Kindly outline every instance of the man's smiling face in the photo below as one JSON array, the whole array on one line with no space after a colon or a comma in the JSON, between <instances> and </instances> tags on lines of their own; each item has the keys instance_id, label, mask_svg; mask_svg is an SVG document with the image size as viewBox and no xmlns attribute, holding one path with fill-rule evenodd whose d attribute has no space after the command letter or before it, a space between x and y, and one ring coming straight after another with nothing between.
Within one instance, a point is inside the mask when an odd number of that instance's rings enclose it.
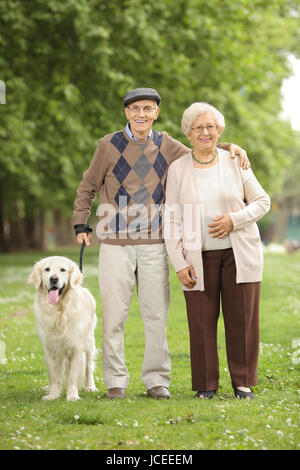
<instances>
[{"instance_id":1,"label":"man's smiling face","mask_svg":"<svg viewBox=\"0 0 300 470\"><path fill-rule=\"evenodd\" d=\"M125 113L130 125L131 132L137 139L142 140L146 139L152 127L153 123L157 118L159 114L159 109L156 102L152 100L146 99L142 99L129 104L125 109Z\"/></svg>"}]
</instances>

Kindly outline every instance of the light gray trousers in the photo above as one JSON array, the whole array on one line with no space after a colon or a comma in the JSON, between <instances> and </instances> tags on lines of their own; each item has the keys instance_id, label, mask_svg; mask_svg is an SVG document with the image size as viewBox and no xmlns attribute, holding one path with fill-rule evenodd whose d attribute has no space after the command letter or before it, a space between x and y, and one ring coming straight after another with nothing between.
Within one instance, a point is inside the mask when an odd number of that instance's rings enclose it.
<instances>
[{"instance_id":1,"label":"light gray trousers","mask_svg":"<svg viewBox=\"0 0 300 470\"><path fill-rule=\"evenodd\" d=\"M144 323L145 339L145 349L141 377L147 389L160 385L168 387L170 383L169 375L171 368L166 336L166 326L170 300L168 256L164 244L129 245L125 246L102 244L100 248L99 263L99 283L101 295L103 318L103 336L102 357L104 381L107 389L117 387L126 388L129 381L129 373L125 364L124 347L124 329L127 319L134 288L136 282L141 315Z\"/></svg>"}]
</instances>

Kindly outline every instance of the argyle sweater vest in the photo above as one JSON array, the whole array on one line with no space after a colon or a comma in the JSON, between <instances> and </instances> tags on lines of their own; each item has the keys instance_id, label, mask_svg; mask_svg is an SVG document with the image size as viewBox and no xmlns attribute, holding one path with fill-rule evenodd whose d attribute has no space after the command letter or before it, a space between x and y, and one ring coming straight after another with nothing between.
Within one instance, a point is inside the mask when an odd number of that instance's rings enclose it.
<instances>
[{"instance_id":1,"label":"argyle sweater vest","mask_svg":"<svg viewBox=\"0 0 300 470\"><path fill-rule=\"evenodd\" d=\"M187 153L189 149L181 143L172 138L165 132L153 131L150 139L143 141L134 141L130 139L124 130L107 135L100 140L89 168L84 172L82 180L77 191L74 207L73 220L74 224L88 223L87 222L96 193L99 192L99 205L97 211L99 219L96 229L97 236L103 243L124 245L158 243L162 243L162 211L165 198L165 187L168 167L173 161Z\"/></svg>"}]
</instances>

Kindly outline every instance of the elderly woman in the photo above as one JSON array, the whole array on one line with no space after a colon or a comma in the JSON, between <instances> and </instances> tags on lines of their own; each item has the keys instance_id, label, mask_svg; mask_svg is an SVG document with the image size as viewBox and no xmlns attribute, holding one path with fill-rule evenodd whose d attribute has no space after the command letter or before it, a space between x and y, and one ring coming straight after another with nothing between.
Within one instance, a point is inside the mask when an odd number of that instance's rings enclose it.
<instances>
[{"instance_id":1,"label":"elderly woman","mask_svg":"<svg viewBox=\"0 0 300 470\"><path fill-rule=\"evenodd\" d=\"M194 103L184 112L181 125L192 146L192 151L171 164L168 170L164 221L165 241L168 253L183 287L186 303L189 328L192 378L192 386L197 398L213 398L218 388L219 373L217 345L217 325L221 300L225 327L227 358L234 393L237 398L255 398L250 387L257 384L259 337L259 298L263 264L261 240L256 222L269 210L270 200L251 170L242 170L237 160L228 158L228 152L216 148L217 141L225 127L224 117L217 109L206 103Z\"/></svg>"}]
</instances>

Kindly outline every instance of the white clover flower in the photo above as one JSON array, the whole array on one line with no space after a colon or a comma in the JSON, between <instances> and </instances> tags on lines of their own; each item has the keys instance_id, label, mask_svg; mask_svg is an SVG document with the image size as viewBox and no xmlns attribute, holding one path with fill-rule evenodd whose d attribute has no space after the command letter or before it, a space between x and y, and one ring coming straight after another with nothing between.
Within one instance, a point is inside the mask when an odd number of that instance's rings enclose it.
<instances>
[{"instance_id":1,"label":"white clover flower","mask_svg":"<svg viewBox=\"0 0 300 470\"><path fill-rule=\"evenodd\" d=\"M292 341L292 349L300 348L300 339L298 338L293 338Z\"/></svg>"},{"instance_id":2,"label":"white clover flower","mask_svg":"<svg viewBox=\"0 0 300 470\"><path fill-rule=\"evenodd\" d=\"M291 359L293 364L298 365L296 364L300 364L300 349L299 349L295 351L294 351L292 355L292 358Z\"/></svg>"}]
</instances>

